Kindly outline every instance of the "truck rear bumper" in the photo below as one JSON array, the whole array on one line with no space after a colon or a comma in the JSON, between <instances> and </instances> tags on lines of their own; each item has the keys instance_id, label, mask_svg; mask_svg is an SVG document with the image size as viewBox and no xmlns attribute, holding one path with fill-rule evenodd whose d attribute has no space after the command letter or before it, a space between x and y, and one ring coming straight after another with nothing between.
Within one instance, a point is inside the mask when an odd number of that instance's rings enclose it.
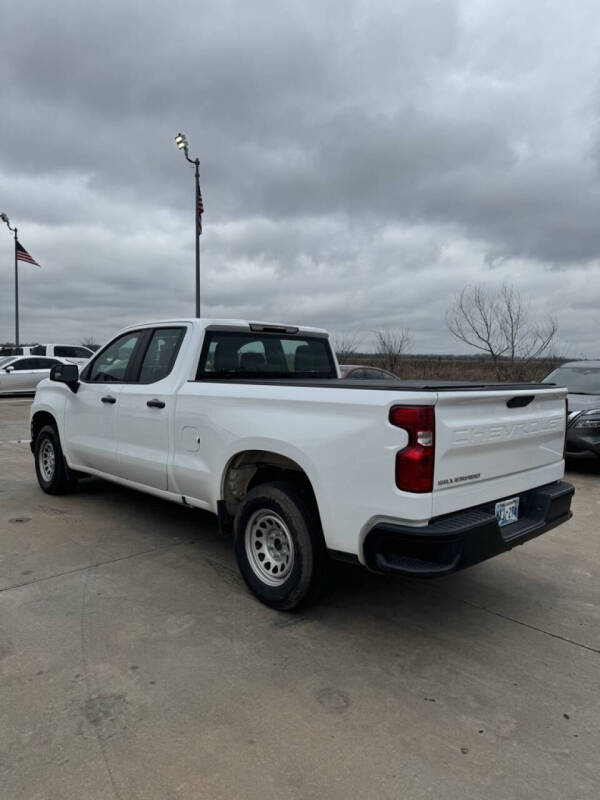
<instances>
[{"instance_id":1,"label":"truck rear bumper","mask_svg":"<svg viewBox=\"0 0 600 800\"><path fill-rule=\"evenodd\" d=\"M365 560L369 568L382 572L388 572L417 577L433 577L447 574L480 562L513 548L567 521L572 515L570 509L574 488L570 483L559 481L520 494L520 515L518 521L503 527L499 526L494 512L495 502L489 503L434 519L425 527L413 527L391 523L379 523L367 535L364 545Z\"/></svg>"}]
</instances>

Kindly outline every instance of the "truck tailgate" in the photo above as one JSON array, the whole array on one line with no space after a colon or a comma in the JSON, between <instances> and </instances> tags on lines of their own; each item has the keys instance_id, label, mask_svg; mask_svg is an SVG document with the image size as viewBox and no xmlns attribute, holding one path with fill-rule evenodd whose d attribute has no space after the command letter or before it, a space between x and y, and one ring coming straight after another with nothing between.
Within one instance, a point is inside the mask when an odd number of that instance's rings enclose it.
<instances>
[{"instance_id":1,"label":"truck tailgate","mask_svg":"<svg viewBox=\"0 0 600 800\"><path fill-rule=\"evenodd\" d=\"M493 390L485 393L473 391L440 392L436 404L435 464L434 485L434 515L449 513L457 508L471 506L493 500L514 492L517 487L522 491L532 486L560 479L564 471L563 458L566 390L539 388Z\"/></svg>"}]
</instances>

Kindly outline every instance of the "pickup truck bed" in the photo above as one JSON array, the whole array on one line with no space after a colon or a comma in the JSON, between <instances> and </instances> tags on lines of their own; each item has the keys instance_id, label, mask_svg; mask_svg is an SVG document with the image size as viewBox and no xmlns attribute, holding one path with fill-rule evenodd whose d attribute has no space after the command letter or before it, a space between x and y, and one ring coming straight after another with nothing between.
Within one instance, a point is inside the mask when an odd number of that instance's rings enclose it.
<instances>
[{"instance_id":1,"label":"pickup truck bed","mask_svg":"<svg viewBox=\"0 0 600 800\"><path fill-rule=\"evenodd\" d=\"M277 608L291 609L313 598L326 568L327 554L357 562L369 568L422 576L445 574L501 552L568 519L573 488L564 482L565 389L545 384L485 384L437 381L343 381L325 331L259 323L184 319L142 324L123 330L90 360L80 375L73 365L63 366L39 386L31 412L32 446L40 486L48 492L72 489L80 475L95 475L179 503L217 513L223 530L232 531L240 571L259 599Z\"/></svg>"}]
</instances>

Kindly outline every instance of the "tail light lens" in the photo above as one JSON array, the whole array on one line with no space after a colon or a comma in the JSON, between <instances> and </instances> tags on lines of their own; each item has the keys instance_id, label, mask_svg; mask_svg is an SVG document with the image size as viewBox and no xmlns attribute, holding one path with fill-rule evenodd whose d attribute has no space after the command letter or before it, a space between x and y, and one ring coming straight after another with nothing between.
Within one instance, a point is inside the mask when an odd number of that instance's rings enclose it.
<instances>
[{"instance_id":1,"label":"tail light lens","mask_svg":"<svg viewBox=\"0 0 600 800\"><path fill-rule=\"evenodd\" d=\"M566 458L567 444L567 438L569 422L569 415L568 398L565 398L565 432L563 444L563 460L567 459Z\"/></svg>"},{"instance_id":2,"label":"tail light lens","mask_svg":"<svg viewBox=\"0 0 600 800\"><path fill-rule=\"evenodd\" d=\"M395 406L390 409L389 420L391 424L407 431L408 435L408 445L396 455L395 476L397 487L404 491L418 493L427 493L432 491L433 485L435 446L435 411L433 406Z\"/></svg>"}]
</instances>

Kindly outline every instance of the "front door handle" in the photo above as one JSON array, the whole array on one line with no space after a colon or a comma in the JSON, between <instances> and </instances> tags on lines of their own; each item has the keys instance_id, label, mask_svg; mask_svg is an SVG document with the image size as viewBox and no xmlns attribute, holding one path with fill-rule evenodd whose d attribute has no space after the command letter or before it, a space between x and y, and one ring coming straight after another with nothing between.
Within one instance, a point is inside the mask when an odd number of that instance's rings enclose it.
<instances>
[{"instance_id":1,"label":"front door handle","mask_svg":"<svg viewBox=\"0 0 600 800\"><path fill-rule=\"evenodd\" d=\"M146 402L148 407L159 408L164 408L165 406L165 402L157 399L153 399Z\"/></svg>"},{"instance_id":2,"label":"front door handle","mask_svg":"<svg viewBox=\"0 0 600 800\"><path fill-rule=\"evenodd\" d=\"M106 396L101 397L101 402L109 404L115 404L117 399L113 396L108 395Z\"/></svg>"}]
</instances>

